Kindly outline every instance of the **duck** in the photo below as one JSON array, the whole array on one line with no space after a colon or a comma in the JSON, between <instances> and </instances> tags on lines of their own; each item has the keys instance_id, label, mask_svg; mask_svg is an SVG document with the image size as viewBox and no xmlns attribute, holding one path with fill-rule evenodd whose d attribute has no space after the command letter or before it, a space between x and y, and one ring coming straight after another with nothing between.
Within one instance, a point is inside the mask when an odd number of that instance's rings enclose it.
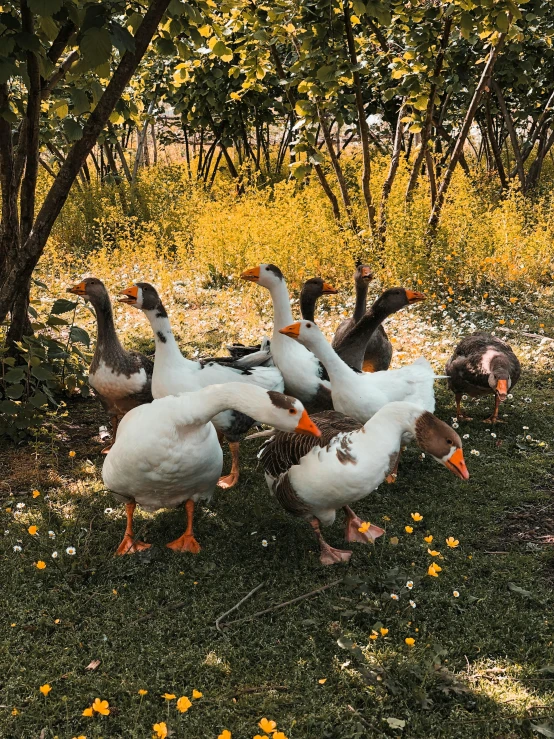
<instances>
[{"instance_id":1,"label":"duck","mask_svg":"<svg viewBox=\"0 0 554 739\"><path fill-rule=\"evenodd\" d=\"M82 297L93 305L97 322L97 340L89 371L89 382L109 416L112 428L112 440L116 437L119 422L127 412L140 405L152 402L153 398L151 388L154 363L141 353L124 349L116 333L113 316L112 306L108 292L103 282L96 277L88 277L77 284L68 288L67 292ZM101 451L106 455L111 448L111 444Z\"/></svg>"},{"instance_id":2,"label":"duck","mask_svg":"<svg viewBox=\"0 0 554 739\"><path fill-rule=\"evenodd\" d=\"M250 386L259 386L267 390L282 392L284 387L282 375L277 367L257 367L247 368L234 364L222 365L215 361L192 361L183 356L173 334L167 312L156 289L150 283L139 282L121 292L121 302L141 310L150 322L155 337L155 356L152 380L152 394L155 399L199 389L214 384L229 382L241 382ZM233 488L237 483L240 475L239 452L239 441L255 422L252 418L236 410L224 410L214 418L214 425L229 444L232 460L232 465L230 474L221 478L219 485L223 488Z\"/></svg>"},{"instance_id":3,"label":"duck","mask_svg":"<svg viewBox=\"0 0 554 739\"><path fill-rule=\"evenodd\" d=\"M280 333L307 347L323 364L330 379L332 401L334 409L363 423L370 419L380 408L392 401L409 401L432 413L435 408L435 401L433 384L436 376L429 362L422 356L410 364L399 369L369 373L357 371L346 364L330 345L321 331L314 322L303 320L281 328Z\"/></svg>"},{"instance_id":4,"label":"duck","mask_svg":"<svg viewBox=\"0 0 554 739\"><path fill-rule=\"evenodd\" d=\"M469 479L459 435L445 423L419 405L403 401L395 401L385 405L364 424L337 411L327 411L310 416L322 433L317 439L297 439L288 433L276 432L264 445L258 454L269 490L286 511L309 522L319 542L321 564L328 565L349 561L352 551L332 548L323 537L320 528L334 524L337 510L342 509L346 515L345 538L348 542L372 543L385 532L380 527L361 520L350 506L370 494L383 482L406 437L414 438L420 448L462 480Z\"/></svg>"},{"instance_id":5,"label":"duck","mask_svg":"<svg viewBox=\"0 0 554 739\"><path fill-rule=\"evenodd\" d=\"M491 394L495 394L495 406L491 415L482 422L493 424L501 422L498 416L500 403L505 400L510 389L514 387L521 375L521 365L511 347L501 339L485 332L477 332L464 338L456 347L452 356L446 364L445 371L449 378L448 383L449 389L455 393L457 418L466 422L473 420L461 411L461 402L463 394L475 397Z\"/></svg>"},{"instance_id":6,"label":"duck","mask_svg":"<svg viewBox=\"0 0 554 739\"><path fill-rule=\"evenodd\" d=\"M305 281L302 287L300 295L300 307L302 318L306 320L315 321L315 309L317 301L322 295L333 294L338 294L338 291L330 284L326 282L320 277L312 278Z\"/></svg>"},{"instance_id":7,"label":"duck","mask_svg":"<svg viewBox=\"0 0 554 739\"><path fill-rule=\"evenodd\" d=\"M372 269L369 265L358 263L353 277L354 281L356 297L353 315L341 322L336 330L334 340L338 342L351 330L366 313L367 305L367 297L370 284L374 277Z\"/></svg>"},{"instance_id":8,"label":"duck","mask_svg":"<svg viewBox=\"0 0 554 739\"><path fill-rule=\"evenodd\" d=\"M213 419L230 409L287 432L316 435L320 433L299 401L274 391L267 391L255 385L235 382L209 386L195 391L158 398L148 405L139 406L127 413L121 422L114 444L104 463L102 472L104 484L126 507L126 531L115 555L131 554L149 549L151 544L134 538L133 517L137 504L148 511L177 507L184 503L187 519L185 532L166 546L177 552L199 553L200 546L194 535L193 526L195 504L202 500L210 500L222 471L223 456Z\"/></svg>"},{"instance_id":9,"label":"duck","mask_svg":"<svg viewBox=\"0 0 554 739\"><path fill-rule=\"evenodd\" d=\"M301 400L310 413L333 409L329 379L326 370L319 360L310 351L299 344L292 344L280 333L281 329L293 322L288 290L283 274L279 268L272 264L263 263L258 266L248 269L241 274L242 279L253 282L269 290L274 308L274 325L271 340L271 351L274 363L282 373L285 387L285 392Z\"/></svg>"},{"instance_id":10,"label":"duck","mask_svg":"<svg viewBox=\"0 0 554 739\"><path fill-rule=\"evenodd\" d=\"M332 346L340 357L351 367L366 372L386 371L390 366L392 355L392 345L382 327L382 322L389 316L407 306L417 303L426 299L425 294L400 287L394 287L384 291L357 323L344 332L338 341L336 333L333 339Z\"/></svg>"}]
</instances>

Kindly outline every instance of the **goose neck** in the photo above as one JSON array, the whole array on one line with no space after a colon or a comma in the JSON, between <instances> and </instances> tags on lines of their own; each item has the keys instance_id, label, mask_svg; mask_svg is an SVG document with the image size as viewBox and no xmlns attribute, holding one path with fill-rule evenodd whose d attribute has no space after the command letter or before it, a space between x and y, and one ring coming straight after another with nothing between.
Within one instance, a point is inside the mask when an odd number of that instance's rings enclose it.
<instances>
[{"instance_id":1,"label":"goose neck","mask_svg":"<svg viewBox=\"0 0 554 739\"><path fill-rule=\"evenodd\" d=\"M290 304L290 300L288 290L285 281L281 280L278 285L274 285L270 288L270 292L274 307L274 333L278 332L281 328L291 324L294 320Z\"/></svg>"},{"instance_id":2,"label":"goose neck","mask_svg":"<svg viewBox=\"0 0 554 739\"><path fill-rule=\"evenodd\" d=\"M99 299L95 297L91 299L92 304L95 310L97 321L97 349L101 349L107 346L123 350L116 332L115 327L111 302L107 294Z\"/></svg>"},{"instance_id":3,"label":"goose neck","mask_svg":"<svg viewBox=\"0 0 554 739\"><path fill-rule=\"evenodd\" d=\"M356 282L355 287L356 299L353 317L356 324L361 319L366 311L367 302L368 284L365 282Z\"/></svg>"}]
</instances>

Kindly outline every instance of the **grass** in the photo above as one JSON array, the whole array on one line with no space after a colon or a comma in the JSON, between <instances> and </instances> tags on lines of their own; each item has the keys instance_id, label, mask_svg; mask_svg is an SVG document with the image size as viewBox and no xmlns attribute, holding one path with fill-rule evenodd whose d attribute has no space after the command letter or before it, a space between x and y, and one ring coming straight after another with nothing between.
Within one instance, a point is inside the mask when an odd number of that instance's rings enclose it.
<instances>
[{"instance_id":1,"label":"grass","mask_svg":"<svg viewBox=\"0 0 554 739\"><path fill-rule=\"evenodd\" d=\"M107 420L95 400L69 402L65 415L52 420L32 444L2 449L1 520L4 605L1 633L0 735L6 739L151 737L153 724L164 720L175 738L214 739L227 728L235 739L248 739L262 733L256 724L266 715L290 739L346 739L371 736L448 737L532 737L534 728L554 717L554 671L539 671L554 662L552 635L554 515L552 461L552 349L523 337L514 344L524 364L523 378L503 408L508 422L493 429L479 422L489 413L490 398L467 405L476 420L460 426L471 480L465 484L411 447L404 455L396 485L384 485L355 507L359 515L388 528L373 549L354 544L351 565L323 569L308 525L287 515L269 495L255 457L259 442L244 443L242 477L237 489L218 494L198 515L195 533L203 548L198 556L178 556L163 546L183 532L184 512L177 510L150 515L138 511L136 534L155 546L142 556L113 558L124 529L124 510L102 486L98 427ZM441 365L455 340L454 322L431 311L398 314L392 323L399 363L408 362L421 348ZM337 580L342 582L313 597L218 632L214 620L258 585L264 586L226 620L244 617ZM184 715L160 696L167 692L192 697L193 688L204 693ZM425 575L431 558L423 538L430 532L443 557L438 578ZM437 415L449 421L454 411L453 397L437 382ZM97 697L110 701L110 716L87 718L80 714ZM329 543L341 547L341 527L328 530ZM448 535L460 540L455 550L445 546ZM390 631L374 640L368 637L382 626ZM47 698L38 691L46 683L53 687ZM421 523L412 522L411 512L423 514ZM30 537L26 528L35 524L39 534ZM413 649L404 644L407 636L416 639ZM96 670L86 669L92 660L101 660ZM40 572L34 564L41 559L48 565ZM77 549L75 557L64 553L70 545Z\"/></svg>"}]
</instances>

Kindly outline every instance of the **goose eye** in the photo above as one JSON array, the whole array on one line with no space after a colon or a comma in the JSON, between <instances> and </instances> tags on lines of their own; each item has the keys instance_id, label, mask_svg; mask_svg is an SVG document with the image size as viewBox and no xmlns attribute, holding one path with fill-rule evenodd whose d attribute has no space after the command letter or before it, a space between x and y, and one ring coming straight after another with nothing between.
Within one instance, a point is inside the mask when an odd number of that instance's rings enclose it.
<instances>
[{"instance_id":1,"label":"goose eye","mask_svg":"<svg viewBox=\"0 0 554 739\"><path fill-rule=\"evenodd\" d=\"M297 413L296 409L291 408L290 410L289 408L289 414L294 415Z\"/></svg>"},{"instance_id":2,"label":"goose eye","mask_svg":"<svg viewBox=\"0 0 554 739\"><path fill-rule=\"evenodd\" d=\"M452 445L455 443L450 439L446 439L447 443L447 444Z\"/></svg>"},{"instance_id":3,"label":"goose eye","mask_svg":"<svg viewBox=\"0 0 554 739\"><path fill-rule=\"evenodd\" d=\"M307 323L306 326L308 328L312 327L311 326L311 323Z\"/></svg>"}]
</instances>

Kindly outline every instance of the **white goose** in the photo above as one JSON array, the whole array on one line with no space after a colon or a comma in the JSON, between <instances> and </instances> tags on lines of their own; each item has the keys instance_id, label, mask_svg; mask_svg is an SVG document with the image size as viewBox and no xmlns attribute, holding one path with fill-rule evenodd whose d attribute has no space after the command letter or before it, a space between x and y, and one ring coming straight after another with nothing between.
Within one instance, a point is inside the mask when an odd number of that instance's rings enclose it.
<instances>
[{"instance_id":1,"label":"white goose","mask_svg":"<svg viewBox=\"0 0 554 739\"><path fill-rule=\"evenodd\" d=\"M433 382L436 377L431 366L427 360L421 357L412 364L399 369L366 373L353 370L339 357L315 323L303 320L281 328L280 333L295 340L305 346L322 362L329 376L334 409L363 423L372 417L383 406L393 401L409 401L430 412L434 412L435 404Z\"/></svg>"},{"instance_id":2,"label":"white goose","mask_svg":"<svg viewBox=\"0 0 554 739\"><path fill-rule=\"evenodd\" d=\"M241 278L256 283L269 290L274 305L274 327L271 342L271 352L275 363L282 373L286 392L300 399L310 412L332 409L333 405L330 392L330 384L324 367L310 351L299 345L294 345L281 335L280 330L293 322L288 289L281 270L273 264L260 264L259 266L242 272Z\"/></svg>"},{"instance_id":3,"label":"white goose","mask_svg":"<svg viewBox=\"0 0 554 739\"><path fill-rule=\"evenodd\" d=\"M152 379L152 394L154 398L160 398L170 395L197 390L210 385L228 382L240 382L279 392L283 391L284 385L282 375L277 367L256 367L248 368L227 364L223 365L213 361L203 362L186 359L182 354L173 334L167 313L155 288L148 283L140 282L122 292L122 302L142 310L150 322L155 337L155 358ZM232 488L239 480L239 440L254 423L253 419L241 412L234 410L225 410L214 417L214 425L228 441L232 457L232 467L230 475L222 478L219 483L222 488Z\"/></svg>"},{"instance_id":4,"label":"white goose","mask_svg":"<svg viewBox=\"0 0 554 739\"><path fill-rule=\"evenodd\" d=\"M258 456L261 461L270 490L287 511L306 520L311 524L320 544L320 561L326 565L349 560L352 552L333 548L324 540L319 525L328 526L334 522L337 510L342 508L346 514L345 539L369 544L385 532L377 526L363 523L348 506L368 495L383 482L406 437L414 437L420 448L444 465L458 477L465 480L469 478L462 451L462 443L458 434L445 423L417 405L405 402L394 402L386 405L364 424L335 411L324 412L311 416L322 432L318 439L297 439L286 433L276 433L264 446Z\"/></svg>"},{"instance_id":5,"label":"white goose","mask_svg":"<svg viewBox=\"0 0 554 739\"><path fill-rule=\"evenodd\" d=\"M298 400L272 391L267 392L258 387L241 383L229 383L222 385L215 385L196 391L154 400L151 404L140 406L127 413L119 425L116 440L104 463L103 478L105 485L126 503L127 525L124 537L116 553L120 555L144 550L152 545L134 539L133 514L137 503L148 511L176 507L184 502L188 519L185 533L167 546L177 551L199 552L200 547L193 534L194 505L198 500L211 498L222 469L223 457L216 430L210 420L227 409L232 408L266 423L286 431L316 435L320 433Z\"/></svg>"}]
</instances>

